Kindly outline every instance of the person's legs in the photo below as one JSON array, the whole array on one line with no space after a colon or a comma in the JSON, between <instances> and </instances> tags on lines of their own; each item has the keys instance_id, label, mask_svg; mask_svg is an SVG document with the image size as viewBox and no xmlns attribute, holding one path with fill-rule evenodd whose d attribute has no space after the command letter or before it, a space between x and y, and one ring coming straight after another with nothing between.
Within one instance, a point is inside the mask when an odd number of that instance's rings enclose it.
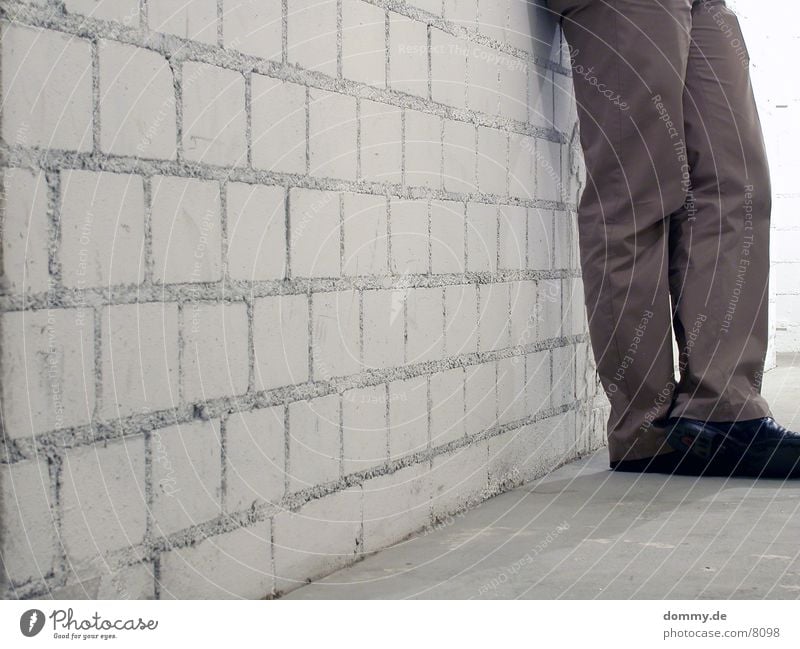
<instances>
[{"instance_id":1,"label":"person's legs","mask_svg":"<svg viewBox=\"0 0 800 649\"><path fill-rule=\"evenodd\" d=\"M669 283L669 215L682 206L687 192L681 176L685 161L675 143L683 140L683 94L691 24L691 0L550 0L547 7L562 15L562 25L570 50L587 182L578 207L579 244L590 338L601 381L612 406L607 428L610 462L648 458L673 450L665 443L666 428L659 424L669 412L675 388Z\"/></svg>"},{"instance_id":2,"label":"person's legs","mask_svg":"<svg viewBox=\"0 0 800 649\"><path fill-rule=\"evenodd\" d=\"M670 218L670 281L675 308L675 331L678 342L681 379L669 415L716 421L732 421L754 419L771 415L769 406L759 392L768 342L768 315L769 245L771 194L768 164L759 118L749 76L749 57L736 15L720 0L703 0L692 6L692 26L684 98L684 123L691 187L687 204Z\"/></svg>"}]
</instances>

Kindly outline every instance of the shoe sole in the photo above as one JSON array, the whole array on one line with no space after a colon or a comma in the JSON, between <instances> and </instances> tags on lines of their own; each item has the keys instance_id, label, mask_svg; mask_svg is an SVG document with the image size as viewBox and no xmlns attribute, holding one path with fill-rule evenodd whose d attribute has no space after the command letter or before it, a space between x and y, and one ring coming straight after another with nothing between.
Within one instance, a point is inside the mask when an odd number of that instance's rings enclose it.
<instances>
[{"instance_id":1,"label":"shoe sole","mask_svg":"<svg viewBox=\"0 0 800 649\"><path fill-rule=\"evenodd\" d=\"M693 455L705 461L709 461L713 458L717 460L726 461L734 468L731 475L783 478L800 476L800 444L785 445L778 451L772 452L765 458L754 457L753 449L744 443L726 436L724 432L709 427L698 421L682 419L678 422L673 422L667 435L667 443L674 448Z\"/></svg>"}]
</instances>

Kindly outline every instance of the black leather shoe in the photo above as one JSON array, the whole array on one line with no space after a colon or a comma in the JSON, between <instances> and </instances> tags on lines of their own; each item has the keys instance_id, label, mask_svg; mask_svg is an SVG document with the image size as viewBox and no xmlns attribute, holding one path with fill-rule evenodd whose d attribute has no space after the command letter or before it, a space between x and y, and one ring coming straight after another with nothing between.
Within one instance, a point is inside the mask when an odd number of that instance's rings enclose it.
<instances>
[{"instance_id":1,"label":"black leather shoe","mask_svg":"<svg viewBox=\"0 0 800 649\"><path fill-rule=\"evenodd\" d=\"M728 463L732 466L731 475L777 478L800 478L800 434L789 430L779 424L771 417L731 422L707 421L681 417L668 419L667 443L672 447L703 460L714 458L719 462Z\"/></svg>"},{"instance_id":2,"label":"black leather shoe","mask_svg":"<svg viewBox=\"0 0 800 649\"><path fill-rule=\"evenodd\" d=\"M676 450L644 459L614 461L610 463L610 468L617 472L655 473L690 476L730 476L732 469L730 463L718 458L702 459L690 453Z\"/></svg>"}]
</instances>

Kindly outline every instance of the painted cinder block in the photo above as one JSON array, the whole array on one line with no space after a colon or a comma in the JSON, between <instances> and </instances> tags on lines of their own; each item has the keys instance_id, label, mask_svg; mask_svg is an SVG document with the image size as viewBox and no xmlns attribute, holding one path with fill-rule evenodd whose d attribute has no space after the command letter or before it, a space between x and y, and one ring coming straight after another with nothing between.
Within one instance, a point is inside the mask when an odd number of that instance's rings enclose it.
<instances>
[{"instance_id":1,"label":"painted cinder block","mask_svg":"<svg viewBox=\"0 0 800 649\"><path fill-rule=\"evenodd\" d=\"M195 545L172 548L162 556L159 581L161 599L263 599L272 593L274 583L271 558L271 521L267 520L249 526L240 528L204 539Z\"/></svg>"},{"instance_id":2,"label":"painted cinder block","mask_svg":"<svg viewBox=\"0 0 800 649\"><path fill-rule=\"evenodd\" d=\"M34 311L16 311L4 313L0 318L0 353L2 372L3 425L5 434L9 439L24 438L46 432L88 423L93 415L95 400L94 322L91 309L46 309Z\"/></svg>"},{"instance_id":3,"label":"painted cinder block","mask_svg":"<svg viewBox=\"0 0 800 649\"><path fill-rule=\"evenodd\" d=\"M89 152L93 145L92 81L92 57L90 41L60 32L4 22L0 25L2 45L2 94L3 116L2 132L4 141L20 145Z\"/></svg>"},{"instance_id":4,"label":"painted cinder block","mask_svg":"<svg viewBox=\"0 0 800 649\"><path fill-rule=\"evenodd\" d=\"M80 289L125 284L138 284L143 281L145 272L144 246L145 228L144 188L142 178L136 175L70 170L61 174L61 255L62 281L68 286Z\"/></svg>"},{"instance_id":5,"label":"painted cinder block","mask_svg":"<svg viewBox=\"0 0 800 649\"><path fill-rule=\"evenodd\" d=\"M257 390L267 390L287 385L303 383L308 379L308 298L303 295L286 295L258 298L254 304L253 326L255 386Z\"/></svg>"},{"instance_id":6,"label":"painted cinder block","mask_svg":"<svg viewBox=\"0 0 800 649\"><path fill-rule=\"evenodd\" d=\"M153 431L151 437L154 533L165 536L203 523L219 516L221 512L221 450L219 419L205 421L194 421Z\"/></svg>"},{"instance_id":7,"label":"painted cinder block","mask_svg":"<svg viewBox=\"0 0 800 649\"><path fill-rule=\"evenodd\" d=\"M48 192L44 173L16 168L3 170L3 194L5 199L3 221L2 259L0 263L2 275L0 281L5 289L13 293L35 293L47 290L49 283L48 253L49 245L49 231L47 213Z\"/></svg>"},{"instance_id":8,"label":"painted cinder block","mask_svg":"<svg viewBox=\"0 0 800 649\"><path fill-rule=\"evenodd\" d=\"M126 439L110 441L106 446L73 448L66 452L64 459L61 491L62 523L61 535L69 564L79 566L92 560L101 562L106 553L141 544L144 538L147 509L147 499L145 485L145 447L143 435L137 435Z\"/></svg>"},{"instance_id":9,"label":"painted cinder block","mask_svg":"<svg viewBox=\"0 0 800 649\"><path fill-rule=\"evenodd\" d=\"M42 459L0 465L0 498L3 514L0 539L0 554L3 558L0 574L0 584L22 583L32 580L42 580L53 568L56 550L56 511L48 463Z\"/></svg>"},{"instance_id":10,"label":"painted cinder block","mask_svg":"<svg viewBox=\"0 0 800 649\"><path fill-rule=\"evenodd\" d=\"M99 85L100 147L104 152L135 157L174 160L177 154L177 104L173 72L166 58L156 52L108 40L101 40L99 44Z\"/></svg>"},{"instance_id":11,"label":"painted cinder block","mask_svg":"<svg viewBox=\"0 0 800 649\"><path fill-rule=\"evenodd\" d=\"M103 380L101 410L103 417L111 419L176 407L180 401L178 389L179 353L178 312L177 303L152 303L108 306L101 310L101 368Z\"/></svg>"},{"instance_id":12,"label":"painted cinder block","mask_svg":"<svg viewBox=\"0 0 800 649\"><path fill-rule=\"evenodd\" d=\"M354 487L310 501L298 510L280 513L273 518L274 550L274 560L277 591L285 592L291 591L310 580L326 575L343 566L351 563L360 557L362 545L362 487Z\"/></svg>"},{"instance_id":13,"label":"painted cinder block","mask_svg":"<svg viewBox=\"0 0 800 649\"><path fill-rule=\"evenodd\" d=\"M269 504L277 507L285 493L286 465L286 441L284 411L283 405L232 414L225 422L226 500L226 509L230 512L244 511L258 505Z\"/></svg>"}]
</instances>

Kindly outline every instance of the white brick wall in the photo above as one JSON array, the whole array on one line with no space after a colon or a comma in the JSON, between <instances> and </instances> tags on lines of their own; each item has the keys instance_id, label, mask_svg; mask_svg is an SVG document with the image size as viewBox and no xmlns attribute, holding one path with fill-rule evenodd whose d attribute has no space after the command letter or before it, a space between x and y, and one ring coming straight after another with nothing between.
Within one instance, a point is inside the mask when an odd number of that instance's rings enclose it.
<instances>
[{"instance_id":1,"label":"white brick wall","mask_svg":"<svg viewBox=\"0 0 800 649\"><path fill-rule=\"evenodd\" d=\"M242 0L7 0L2 27L2 277L0 281L0 378L3 420L0 465L2 596L142 598L272 597L319 576L602 444L607 404L599 399L587 337L573 217L581 173L568 150L576 116L556 22L536 4L515 0L289 0L285 3Z\"/></svg>"}]
</instances>

